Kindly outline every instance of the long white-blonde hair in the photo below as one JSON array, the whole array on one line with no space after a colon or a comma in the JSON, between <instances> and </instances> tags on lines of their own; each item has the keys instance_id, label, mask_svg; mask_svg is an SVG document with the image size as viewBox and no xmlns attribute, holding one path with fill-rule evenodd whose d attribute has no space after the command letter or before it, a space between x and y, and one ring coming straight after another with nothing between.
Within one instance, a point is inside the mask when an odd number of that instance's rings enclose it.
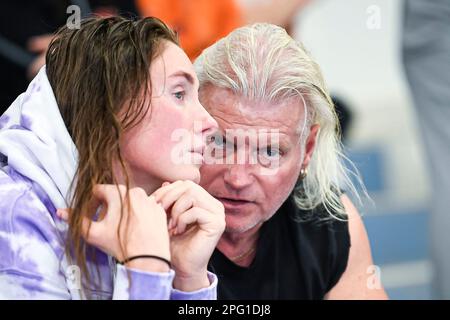
<instances>
[{"instance_id":1,"label":"long white-blonde hair","mask_svg":"<svg viewBox=\"0 0 450 320\"><path fill-rule=\"evenodd\" d=\"M333 103L327 91L321 71L317 63L313 60L300 43L292 39L283 28L268 23L257 23L236 29L231 33L203 51L194 64L200 83L200 88L207 84L232 90L234 94L253 100L278 103L283 100L297 97L303 101L304 115L298 129L301 133L302 150L312 124L319 124L320 128L317 136L315 149L308 168L308 173L304 179L299 178L294 196L295 201L298 207L305 210L311 210L322 204L330 215L340 219L346 216L339 197L339 190L349 191L358 197L356 190L349 176L349 172L343 162L348 160L343 154L340 139L339 123Z\"/></svg>"}]
</instances>

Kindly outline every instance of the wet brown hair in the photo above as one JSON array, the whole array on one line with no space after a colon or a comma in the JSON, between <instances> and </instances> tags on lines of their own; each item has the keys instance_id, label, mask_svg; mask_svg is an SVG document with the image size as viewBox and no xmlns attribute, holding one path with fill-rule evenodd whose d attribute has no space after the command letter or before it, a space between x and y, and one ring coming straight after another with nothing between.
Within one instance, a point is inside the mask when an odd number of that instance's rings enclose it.
<instances>
[{"instance_id":1,"label":"wet brown hair","mask_svg":"<svg viewBox=\"0 0 450 320\"><path fill-rule=\"evenodd\" d=\"M118 184L113 168L114 164L118 164L125 177L127 190L130 185L127 165L121 154L120 140L124 132L139 123L150 109L151 86L149 73L151 63L162 51L164 42L169 41L178 45L177 37L163 22L156 18L146 18L138 20L132 20L120 17L89 18L82 21L79 29L70 29L65 26L58 31L48 50L46 57L46 70L49 81L53 89L62 117L78 151L78 165L75 177L72 183L72 196L68 205L71 209L66 252L69 257L74 257L76 262L85 278L89 282L90 276L87 269L87 255L91 250L82 237L81 227L83 214L93 220L95 213L88 207L92 200L92 191L95 184Z\"/></svg>"}]
</instances>

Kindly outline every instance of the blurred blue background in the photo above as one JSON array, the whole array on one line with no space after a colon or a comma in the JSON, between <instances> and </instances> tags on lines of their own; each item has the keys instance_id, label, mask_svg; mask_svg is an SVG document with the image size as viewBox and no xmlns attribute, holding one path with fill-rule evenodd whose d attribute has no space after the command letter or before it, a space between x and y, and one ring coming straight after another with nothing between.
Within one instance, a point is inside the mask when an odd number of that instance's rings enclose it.
<instances>
[{"instance_id":1,"label":"blurred blue background","mask_svg":"<svg viewBox=\"0 0 450 320\"><path fill-rule=\"evenodd\" d=\"M362 174L363 179L373 203L366 201L364 206L360 208L370 238L374 262L381 270L381 279L391 299L432 299L431 280L433 275L429 252L428 205L430 190L422 144L415 119L415 112L404 76L400 56L401 48L402 0L347 0L344 7L339 0L314 1L296 16L294 36L303 42L322 68L331 93L341 98L348 104L354 115L347 140L348 155ZM375 9L379 14L379 25L369 20Z\"/></svg>"}]
</instances>

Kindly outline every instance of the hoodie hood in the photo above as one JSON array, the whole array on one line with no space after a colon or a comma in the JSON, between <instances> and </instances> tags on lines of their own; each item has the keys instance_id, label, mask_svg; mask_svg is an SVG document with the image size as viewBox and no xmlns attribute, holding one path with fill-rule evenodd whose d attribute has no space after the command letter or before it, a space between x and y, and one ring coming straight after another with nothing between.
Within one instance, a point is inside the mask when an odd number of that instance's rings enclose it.
<instances>
[{"instance_id":1,"label":"hoodie hood","mask_svg":"<svg viewBox=\"0 0 450 320\"><path fill-rule=\"evenodd\" d=\"M25 92L20 95L0 118L0 167L3 171L9 167L37 184L49 197L53 204L57 208L67 207L70 200L70 185L75 175L78 161L78 154L75 146L66 128L55 99L54 93L48 80L44 66L30 84Z\"/></svg>"}]
</instances>

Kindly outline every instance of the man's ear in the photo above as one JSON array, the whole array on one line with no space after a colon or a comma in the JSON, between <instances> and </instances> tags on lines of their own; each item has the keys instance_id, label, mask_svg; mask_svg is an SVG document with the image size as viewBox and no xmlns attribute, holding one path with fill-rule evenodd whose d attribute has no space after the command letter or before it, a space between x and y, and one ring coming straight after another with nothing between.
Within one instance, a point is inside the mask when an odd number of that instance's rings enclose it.
<instances>
[{"instance_id":1,"label":"man's ear","mask_svg":"<svg viewBox=\"0 0 450 320\"><path fill-rule=\"evenodd\" d=\"M307 168L309 164L315 148L317 136L320 126L319 124L315 124L311 126L310 131L305 143L305 153L302 165L302 168Z\"/></svg>"}]
</instances>

